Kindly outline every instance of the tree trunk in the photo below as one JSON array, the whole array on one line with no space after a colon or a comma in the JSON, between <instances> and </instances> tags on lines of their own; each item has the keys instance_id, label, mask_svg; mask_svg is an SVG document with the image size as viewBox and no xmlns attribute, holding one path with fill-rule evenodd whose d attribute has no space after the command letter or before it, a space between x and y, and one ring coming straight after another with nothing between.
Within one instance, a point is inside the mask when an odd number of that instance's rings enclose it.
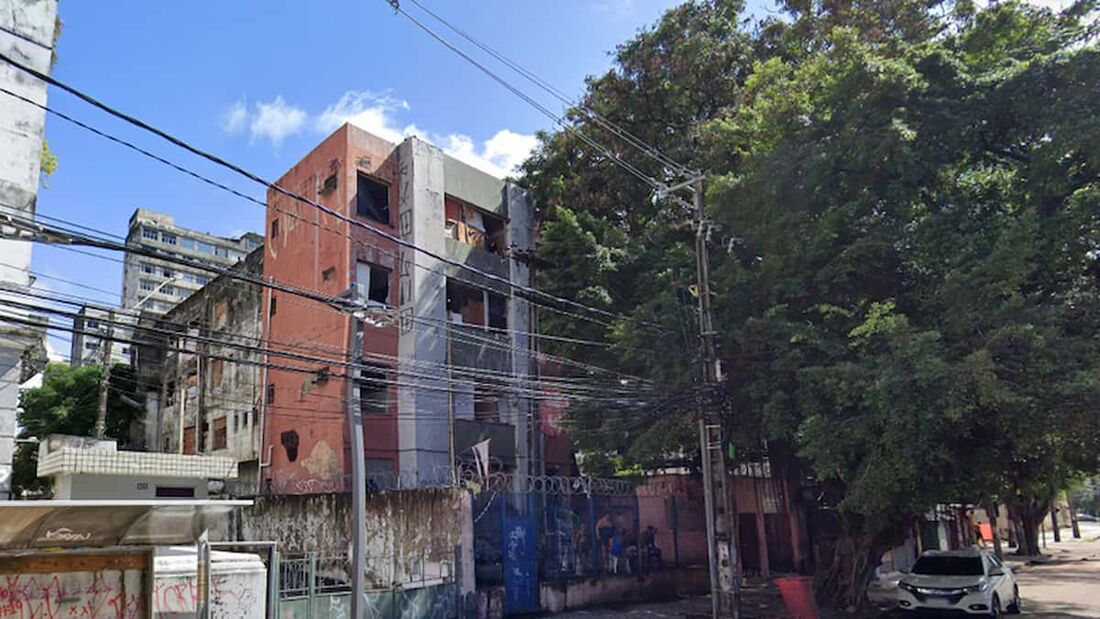
<instances>
[{"instance_id":1,"label":"tree trunk","mask_svg":"<svg viewBox=\"0 0 1100 619\"><path fill-rule=\"evenodd\" d=\"M880 535L863 535L853 536L843 532L836 541L823 549L822 560L818 565L815 580L815 595L821 608L830 608L852 613L864 613L870 610L871 606L867 593L871 578L883 555L889 548Z\"/></svg>"},{"instance_id":2,"label":"tree trunk","mask_svg":"<svg viewBox=\"0 0 1100 619\"><path fill-rule=\"evenodd\" d=\"M1055 542L1061 542L1061 538L1057 516L1057 508L1053 503L1050 508L1051 525Z\"/></svg>"},{"instance_id":3,"label":"tree trunk","mask_svg":"<svg viewBox=\"0 0 1100 619\"><path fill-rule=\"evenodd\" d=\"M1067 492L1067 508L1069 511L1072 535L1074 539L1081 539L1081 535L1075 506L1074 506L1071 493Z\"/></svg>"},{"instance_id":4,"label":"tree trunk","mask_svg":"<svg viewBox=\"0 0 1100 619\"><path fill-rule=\"evenodd\" d=\"M1021 532L1021 536L1018 545L1017 554L1024 556L1037 556L1041 554L1039 539L1039 531L1041 522L1045 514L1043 510L1028 509L1027 507L1021 507L1017 512Z\"/></svg>"}]
</instances>

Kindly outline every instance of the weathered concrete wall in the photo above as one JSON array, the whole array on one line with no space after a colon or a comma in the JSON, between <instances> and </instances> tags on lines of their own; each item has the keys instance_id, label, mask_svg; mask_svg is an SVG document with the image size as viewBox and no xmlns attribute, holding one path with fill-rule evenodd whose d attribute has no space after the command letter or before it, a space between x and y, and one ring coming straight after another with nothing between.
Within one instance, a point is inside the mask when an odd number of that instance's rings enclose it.
<instances>
[{"instance_id":1,"label":"weathered concrete wall","mask_svg":"<svg viewBox=\"0 0 1100 619\"><path fill-rule=\"evenodd\" d=\"M365 522L367 545L366 557L368 581L380 586L419 581L423 575L455 574L452 570L460 568L462 591L474 590L473 545L473 527L469 495L465 491L453 489L419 489L372 494L368 497ZM239 521L235 534L242 540L273 540L278 542L281 553L288 556L313 553L323 556L345 556L349 553L352 527L350 493L258 497L252 507L243 509L238 515ZM461 566L455 564L455 546L460 548Z\"/></svg>"},{"instance_id":2,"label":"weathered concrete wall","mask_svg":"<svg viewBox=\"0 0 1100 619\"><path fill-rule=\"evenodd\" d=\"M709 589L709 575L705 567L672 569L649 573L641 576L607 576L587 580L540 583L540 604L542 613L556 613L574 609L605 605L611 603L619 604L635 602L673 600L680 596L705 594Z\"/></svg>"},{"instance_id":3,"label":"weathered concrete wall","mask_svg":"<svg viewBox=\"0 0 1100 619\"><path fill-rule=\"evenodd\" d=\"M44 110L10 96L1 96L0 104L0 210L11 211L22 217L33 217L36 206L45 118ZM0 50L10 57L41 72L49 73L55 27L57 0L44 0L39 2L9 1L0 9L0 25L7 31L0 31ZM15 413L18 401L18 385L28 377L24 371L25 351L39 345L44 333L24 326L7 325L0 330L0 425L0 499L8 499L15 432ZM32 244L20 241L0 241L0 282L22 287L31 285L29 272ZM16 94L42 105L47 104L47 85L6 63L0 63L0 86Z\"/></svg>"}]
</instances>

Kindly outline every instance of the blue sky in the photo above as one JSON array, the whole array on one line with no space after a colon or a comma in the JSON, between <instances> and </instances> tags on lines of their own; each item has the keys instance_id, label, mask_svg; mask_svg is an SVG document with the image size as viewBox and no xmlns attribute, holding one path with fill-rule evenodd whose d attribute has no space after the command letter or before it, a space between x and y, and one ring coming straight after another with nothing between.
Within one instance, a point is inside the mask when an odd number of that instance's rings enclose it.
<instances>
[{"instance_id":1,"label":"blue sky","mask_svg":"<svg viewBox=\"0 0 1100 619\"><path fill-rule=\"evenodd\" d=\"M278 177L338 124L349 117L382 135L422 134L451 153L490 170L507 170L531 148L534 131L550 128L550 121L395 14L384 0L290 2L94 2L62 0L59 10L64 23L54 75L102 100L271 179ZM225 236L261 228L262 208L173 171L51 116L47 121L47 136L60 166L39 196L38 212L124 235L132 209L144 207L172 214L179 224ZM422 0L425 4L571 95L582 92L584 76L606 71L612 62L608 52L676 3L670 0ZM32 269L42 275L40 286L117 304L121 285L121 264L39 245L34 248ZM146 147L262 199L264 191L113 119L53 88L49 96L50 106ZM106 292L75 287L50 278L65 278ZM405 9L428 20L408 1ZM515 75L509 78L535 92Z\"/></svg>"}]
</instances>

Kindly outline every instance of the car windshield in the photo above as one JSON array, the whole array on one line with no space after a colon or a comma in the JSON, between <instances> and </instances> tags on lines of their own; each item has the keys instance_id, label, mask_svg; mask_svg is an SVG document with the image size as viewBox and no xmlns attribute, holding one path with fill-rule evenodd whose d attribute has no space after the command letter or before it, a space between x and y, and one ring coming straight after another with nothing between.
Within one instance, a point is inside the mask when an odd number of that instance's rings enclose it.
<instances>
[{"instance_id":1,"label":"car windshield","mask_svg":"<svg viewBox=\"0 0 1100 619\"><path fill-rule=\"evenodd\" d=\"M926 556L918 559L912 570L913 574L955 576L983 575L982 560L978 557L940 556Z\"/></svg>"}]
</instances>

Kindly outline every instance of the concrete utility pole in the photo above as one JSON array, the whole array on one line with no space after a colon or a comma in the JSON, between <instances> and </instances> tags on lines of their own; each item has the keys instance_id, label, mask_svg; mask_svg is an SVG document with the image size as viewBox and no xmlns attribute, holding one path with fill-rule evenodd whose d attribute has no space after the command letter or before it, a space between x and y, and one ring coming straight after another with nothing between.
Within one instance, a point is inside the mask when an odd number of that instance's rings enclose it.
<instances>
[{"instance_id":1,"label":"concrete utility pole","mask_svg":"<svg viewBox=\"0 0 1100 619\"><path fill-rule=\"evenodd\" d=\"M108 313L106 337L101 340L103 344L101 348L102 356L102 368L99 386L97 414L95 426L95 438L104 440L106 429L106 419L109 383L111 371L111 363L112 341L114 330L113 326L115 315L112 309Z\"/></svg>"},{"instance_id":2,"label":"concrete utility pole","mask_svg":"<svg viewBox=\"0 0 1100 619\"><path fill-rule=\"evenodd\" d=\"M362 408L359 396L359 378L363 361L364 333L364 322L360 314L362 310L353 309L349 314L349 346L348 355L346 416L351 446L352 474L353 529L352 564L352 593L351 618L365 617L365 494L366 490L365 467L365 453L362 418ZM353 284L348 293L353 304L361 308L365 306L359 284Z\"/></svg>"},{"instance_id":3,"label":"concrete utility pole","mask_svg":"<svg viewBox=\"0 0 1100 619\"><path fill-rule=\"evenodd\" d=\"M697 287L699 302L699 316L700 338L703 356L703 392L699 400L700 406L699 432L704 481L707 535L711 586L712 614L714 618L739 618L740 594L740 577L738 563L738 548L736 543L724 441L723 425L720 412L714 410L713 391L720 385L722 377L721 364L718 358L714 340L716 334L713 323L709 283L709 261L707 241L709 227L703 208L704 189L703 180L700 176L692 181L693 202L696 232Z\"/></svg>"}]
</instances>

